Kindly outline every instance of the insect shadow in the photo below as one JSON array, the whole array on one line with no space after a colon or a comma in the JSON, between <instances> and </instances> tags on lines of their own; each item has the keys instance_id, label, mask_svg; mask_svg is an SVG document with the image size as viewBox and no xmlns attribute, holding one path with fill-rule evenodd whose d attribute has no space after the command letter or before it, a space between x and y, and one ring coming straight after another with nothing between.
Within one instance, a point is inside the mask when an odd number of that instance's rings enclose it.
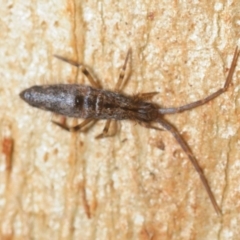
<instances>
[{"instance_id":1,"label":"insect shadow","mask_svg":"<svg viewBox=\"0 0 240 240\"><path fill-rule=\"evenodd\" d=\"M75 126L69 126L65 123L53 122L62 128L69 131L79 131L84 127L92 122L102 119L107 119L103 132L95 138L102 138L108 136L109 127L112 120L123 120L128 119L136 121L144 127L160 130L160 129L152 125L153 121L159 123L162 127L170 132L188 157L197 172L206 191L217 214L221 214L221 211L205 176L190 148L177 129L164 119L164 114L175 114L201 106L214 99L226 91L230 84L235 70L240 52L236 46L230 69L227 76L224 86L215 92L205 98L179 107L171 108L161 108L156 104L149 101L157 92L142 93L131 96L122 93L122 88L124 84L125 73L129 57L131 54L131 47L128 51L123 65L121 69L117 83L113 91L102 89L100 85L94 78L84 65L57 55L55 57L72 65L80 68L89 81L91 86L80 84L61 84L33 86L21 92L20 97L25 101L32 106L53 112L67 117L80 118L85 119L83 122Z\"/></svg>"}]
</instances>

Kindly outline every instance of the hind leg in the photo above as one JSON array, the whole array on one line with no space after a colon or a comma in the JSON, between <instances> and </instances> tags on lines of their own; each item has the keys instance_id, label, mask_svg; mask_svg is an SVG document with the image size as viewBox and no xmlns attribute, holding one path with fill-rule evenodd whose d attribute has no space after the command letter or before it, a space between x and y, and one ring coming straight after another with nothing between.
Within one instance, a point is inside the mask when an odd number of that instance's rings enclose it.
<instances>
[{"instance_id":1,"label":"hind leg","mask_svg":"<svg viewBox=\"0 0 240 240\"><path fill-rule=\"evenodd\" d=\"M82 73L85 75L92 86L97 88L101 88L101 85L95 80L93 76L84 65L68 59L58 55L54 55L54 57L55 57L74 66L76 66L76 67L81 69Z\"/></svg>"},{"instance_id":2,"label":"hind leg","mask_svg":"<svg viewBox=\"0 0 240 240\"><path fill-rule=\"evenodd\" d=\"M62 123L58 123L60 122L54 121L52 120L51 122L64 129L65 130L72 132L81 131L81 129L87 125L91 122L96 121L93 119L85 119L85 120L81 122L81 123L77 125L72 127L67 125L65 121Z\"/></svg>"}]
</instances>

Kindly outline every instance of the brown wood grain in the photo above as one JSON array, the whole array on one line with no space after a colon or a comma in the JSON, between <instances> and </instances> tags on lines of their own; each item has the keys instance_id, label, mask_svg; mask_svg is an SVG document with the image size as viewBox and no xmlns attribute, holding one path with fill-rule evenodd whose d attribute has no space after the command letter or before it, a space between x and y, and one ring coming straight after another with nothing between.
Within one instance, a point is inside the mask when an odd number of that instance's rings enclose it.
<instances>
[{"instance_id":1,"label":"brown wood grain","mask_svg":"<svg viewBox=\"0 0 240 240\"><path fill-rule=\"evenodd\" d=\"M99 134L104 126L104 121L100 121L86 133L68 133L50 123L50 119L60 118L40 110L33 109L19 99L18 93L29 86L39 84L87 82L82 73L75 68L53 57L56 54L84 63L105 88L113 90L128 49L132 47L133 54L128 68L129 78L124 91L130 94L156 91L160 93L152 99L160 105L166 107L179 106L203 98L223 86L235 48L239 41L239 28L240 5L236 0L231 3L204 1L199 3L172 1L93 1L41 1L3 3L1 10L1 31L0 46L1 50L0 135L1 146L0 157L0 239L143 239L238 239L240 218L238 213L240 208L239 171L239 94L239 63L230 88L224 95L206 105L191 111L166 117L169 121L175 125L188 143L203 169L223 213L221 217L217 216L199 179L190 162L169 132L144 129L135 122L125 121L117 124L118 132L114 137L96 140L95 136ZM6 141L11 141L14 147L11 151L6 151ZM69 123L76 124L77 120L69 119Z\"/></svg>"}]
</instances>

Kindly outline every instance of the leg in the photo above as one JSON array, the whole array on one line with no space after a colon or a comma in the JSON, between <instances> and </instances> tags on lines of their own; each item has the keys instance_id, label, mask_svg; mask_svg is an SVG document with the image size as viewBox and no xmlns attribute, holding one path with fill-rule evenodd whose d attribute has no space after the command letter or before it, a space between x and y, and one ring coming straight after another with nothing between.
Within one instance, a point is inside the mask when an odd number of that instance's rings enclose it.
<instances>
[{"instance_id":1,"label":"leg","mask_svg":"<svg viewBox=\"0 0 240 240\"><path fill-rule=\"evenodd\" d=\"M100 84L96 81L95 81L93 77L90 73L86 68L85 66L84 68L84 65L78 63L71 60L65 58L58 55L55 55L53 56L61 60L70 64L79 68L81 68L81 70L83 73L88 79L91 85L97 88L101 88Z\"/></svg>"},{"instance_id":2,"label":"leg","mask_svg":"<svg viewBox=\"0 0 240 240\"><path fill-rule=\"evenodd\" d=\"M68 125L65 123L60 123L56 121L53 121L51 122L62 128L66 130L71 132L75 132L80 130L85 126L91 122L95 120L92 119L85 119L83 122L78 125L77 125L73 127L66 126Z\"/></svg>"},{"instance_id":3,"label":"leg","mask_svg":"<svg viewBox=\"0 0 240 240\"><path fill-rule=\"evenodd\" d=\"M129 57L129 56L131 53L131 48L130 48L127 53L127 55L123 66L120 72L119 78L115 87L115 91L119 91L121 89L125 74L125 72L127 64ZM96 136L96 140L97 139L103 138L109 136L107 135L111 121L109 118L106 123L102 133Z\"/></svg>"},{"instance_id":4,"label":"leg","mask_svg":"<svg viewBox=\"0 0 240 240\"><path fill-rule=\"evenodd\" d=\"M173 126L163 119L159 118L157 121L167 130L172 134L181 147L188 157L192 164L195 169L199 175L202 183L207 193L216 212L216 213L220 215L221 213L221 211L218 205L210 187L205 176L196 159L192 153L189 147L183 138L177 130Z\"/></svg>"},{"instance_id":5,"label":"leg","mask_svg":"<svg viewBox=\"0 0 240 240\"><path fill-rule=\"evenodd\" d=\"M108 119L106 122L106 123L103 130L101 134L98 135L94 138L98 139L103 138L109 136L107 135L111 121L111 119Z\"/></svg>"},{"instance_id":6,"label":"leg","mask_svg":"<svg viewBox=\"0 0 240 240\"><path fill-rule=\"evenodd\" d=\"M148 123L144 122L138 122L140 125L146 128L153 129L157 130L164 131L164 129L156 127Z\"/></svg>"},{"instance_id":7,"label":"leg","mask_svg":"<svg viewBox=\"0 0 240 240\"><path fill-rule=\"evenodd\" d=\"M132 52L131 48L128 49L130 50L128 50L126 58L123 66L120 72L120 73L117 83L115 87L115 91L117 91L121 90L122 84L125 76L125 72L127 64L129 57L129 56Z\"/></svg>"},{"instance_id":8,"label":"leg","mask_svg":"<svg viewBox=\"0 0 240 240\"><path fill-rule=\"evenodd\" d=\"M236 47L235 51L231 65L224 87L220 89L214 93L203 99L198 101L175 108L165 108L159 109L159 113L164 114L172 114L181 112L195 108L204 104L212 100L220 95L226 91L227 91L228 88L232 79L237 63L238 58L240 53L240 51L238 51L238 47Z\"/></svg>"},{"instance_id":9,"label":"leg","mask_svg":"<svg viewBox=\"0 0 240 240\"><path fill-rule=\"evenodd\" d=\"M136 99L147 100L151 99L151 98L157 94L159 93L157 92L150 92L146 93L138 93L135 97Z\"/></svg>"}]
</instances>

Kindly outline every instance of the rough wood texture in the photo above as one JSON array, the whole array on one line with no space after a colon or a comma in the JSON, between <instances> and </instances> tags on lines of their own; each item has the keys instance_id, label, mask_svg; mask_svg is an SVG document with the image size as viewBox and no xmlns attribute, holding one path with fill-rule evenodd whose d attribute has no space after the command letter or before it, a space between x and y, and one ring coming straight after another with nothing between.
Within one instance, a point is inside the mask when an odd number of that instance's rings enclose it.
<instances>
[{"instance_id":1,"label":"rough wood texture","mask_svg":"<svg viewBox=\"0 0 240 240\"><path fill-rule=\"evenodd\" d=\"M0 131L1 150L0 155L1 173L0 190L0 235L2 239L152 239L238 239L240 218L239 185L240 172L239 165L240 158L239 143L240 75L238 66L233 79L233 83L228 92L203 107L177 115L171 115L167 119L177 127L188 143L203 169L223 213L222 217L217 216L197 175L186 156L169 133L146 129L132 122L124 121L117 125L119 131L115 137L98 140L93 138L102 131L105 122L99 122L86 133L68 133L50 123L51 118L60 118L30 107L20 100L18 93L25 88L38 84L87 82L82 73L75 68L53 57L56 54L84 63L106 88L113 88L126 55L127 50L132 46L133 54L130 62L131 74L124 92L131 93L159 91L153 100L165 107L178 106L202 98L223 86L235 47L239 42L240 24L240 3L236 0L229 3L213 3L209 1L198 3L190 3L149 1L74 1L43 1L5 2L1 4L1 36L0 40L1 58L0 71L1 75L0 114L1 118Z\"/></svg>"}]
</instances>

